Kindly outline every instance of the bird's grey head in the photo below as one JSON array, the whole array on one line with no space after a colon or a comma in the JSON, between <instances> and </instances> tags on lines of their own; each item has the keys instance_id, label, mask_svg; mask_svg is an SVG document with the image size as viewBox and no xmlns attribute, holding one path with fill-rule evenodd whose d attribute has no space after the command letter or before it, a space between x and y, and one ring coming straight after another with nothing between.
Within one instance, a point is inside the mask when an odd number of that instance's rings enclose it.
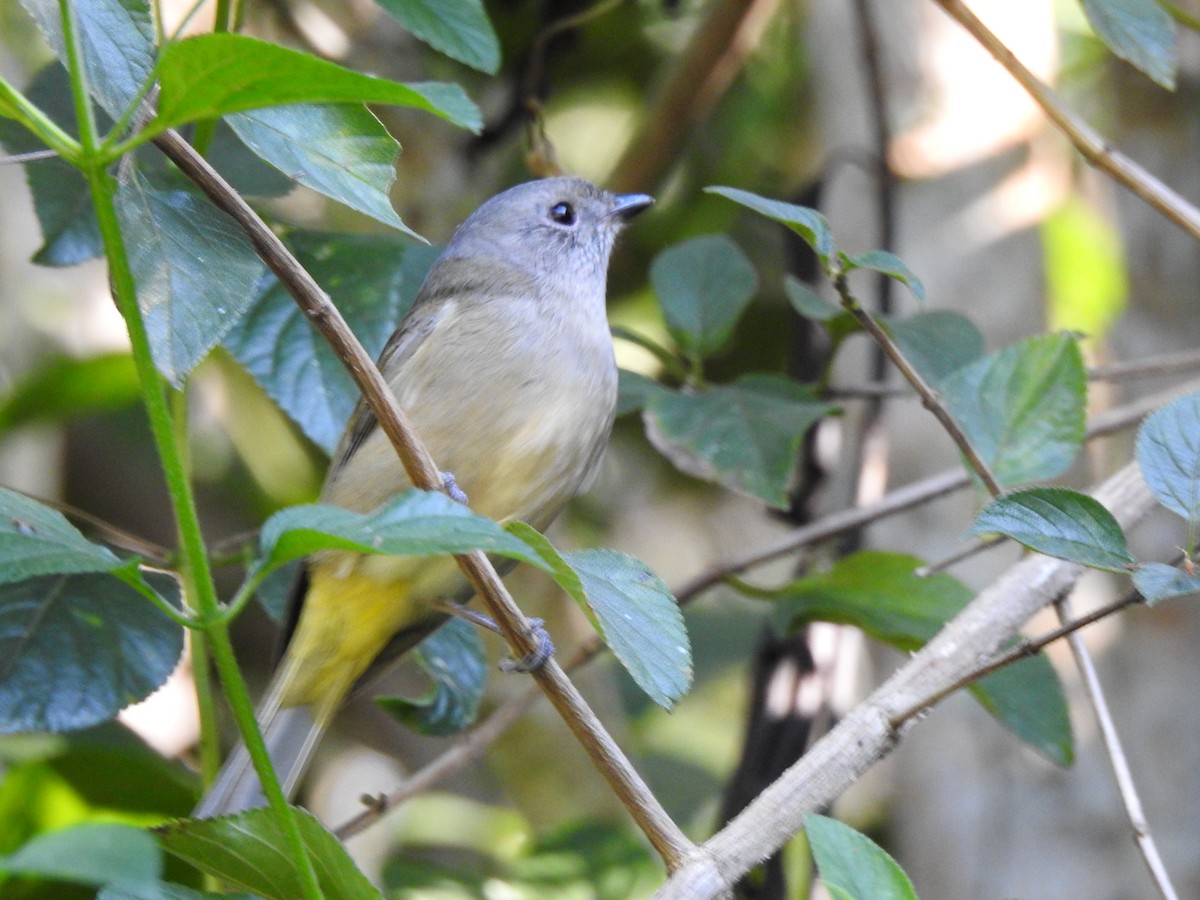
<instances>
[{"instance_id":1,"label":"bird's grey head","mask_svg":"<svg viewBox=\"0 0 1200 900\"><path fill-rule=\"evenodd\" d=\"M447 255L483 254L509 260L519 260L536 270L541 277L599 277L603 280L616 235L628 220L653 203L653 198L642 194L616 195L578 177L562 176L520 184L493 197L480 206L459 228L447 246Z\"/></svg>"}]
</instances>

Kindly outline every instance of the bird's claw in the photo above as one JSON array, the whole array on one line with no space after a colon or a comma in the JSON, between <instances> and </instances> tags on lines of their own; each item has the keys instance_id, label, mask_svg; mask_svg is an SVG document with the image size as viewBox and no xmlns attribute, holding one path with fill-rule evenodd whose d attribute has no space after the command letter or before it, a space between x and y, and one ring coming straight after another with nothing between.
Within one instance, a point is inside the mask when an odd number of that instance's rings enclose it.
<instances>
[{"instance_id":1,"label":"bird's claw","mask_svg":"<svg viewBox=\"0 0 1200 900\"><path fill-rule=\"evenodd\" d=\"M499 662L499 669L504 672L529 673L541 668L555 654L555 647L542 619L538 618L531 618L527 620L529 626L527 634L531 641L535 642L537 648L532 652L519 659L505 658Z\"/></svg>"}]
</instances>

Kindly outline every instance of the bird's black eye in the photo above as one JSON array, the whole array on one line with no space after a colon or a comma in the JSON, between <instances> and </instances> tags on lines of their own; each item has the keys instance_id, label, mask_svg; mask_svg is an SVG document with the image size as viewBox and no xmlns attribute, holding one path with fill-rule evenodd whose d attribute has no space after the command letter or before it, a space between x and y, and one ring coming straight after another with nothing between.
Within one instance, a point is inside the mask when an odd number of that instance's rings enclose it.
<instances>
[{"instance_id":1,"label":"bird's black eye","mask_svg":"<svg viewBox=\"0 0 1200 900\"><path fill-rule=\"evenodd\" d=\"M576 221L576 216L574 208L570 203L564 202L558 202L551 207L549 211L550 218L557 223L568 226L574 225Z\"/></svg>"}]
</instances>

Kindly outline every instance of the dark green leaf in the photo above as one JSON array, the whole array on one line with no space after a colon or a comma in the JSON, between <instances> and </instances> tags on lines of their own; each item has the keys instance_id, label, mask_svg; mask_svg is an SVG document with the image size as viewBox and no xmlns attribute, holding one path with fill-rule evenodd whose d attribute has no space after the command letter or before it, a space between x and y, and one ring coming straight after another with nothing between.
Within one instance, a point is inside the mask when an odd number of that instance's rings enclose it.
<instances>
[{"instance_id":1,"label":"dark green leaf","mask_svg":"<svg viewBox=\"0 0 1200 900\"><path fill-rule=\"evenodd\" d=\"M575 600L637 684L656 702L669 709L687 690L691 683L692 671L689 639L676 601L662 581L640 560L611 550L590 550L562 554L542 535L525 523L513 521L505 527L534 550L539 558L535 564L551 575L559 586Z\"/></svg>"},{"instance_id":2,"label":"dark green leaf","mask_svg":"<svg viewBox=\"0 0 1200 900\"><path fill-rule=\"evenodd\" d=\"M920 559L902 554L866 551L842 558L829 571L793 581L780 592L775 614L777 622L789 631L798 624L814 621L827 621L856 626L879 640L906 651L916 650L931 638L971 600L970 588L943 572L920 579L912 573L921 563Z\"/></svg>"},{"instance_id":3,"label":"dark green leaf","mask_svg":"<svg viewBox=\"0 0 1200 900\"><path fill-rule=\"evenodd\" d=\"M1160 503L1191 522L1200 521L1200 391L1176 399L1147 418L1139 430L1136 443L1136 455L1145 481Z\"/></svg>"},{"instance_id":4,"label":"dark green leaf","mask_svg":"<svg viewBox=\"0 0 1200 900\"><path fill-rule=\"evenodd\" d=\"M664 708L671 709L690 687L693 671L688 637L678 605L668 588L645 564L634 558L611 550L598 549L573 552L563 556L582 583L588 606L599 624L602 636L617 658L647 695Z\"/></svg>"},{"instance_id":5,"label":"dark green leaf","mask_svg":"<svg viewBox=\"0 0 1200 900\"><path fill-rule=\"evenodd\" d=\"M5 488L0 488L0 584L15 582L39 575L110 572L125 564L105 547L90 542L58 512L24 495Z\"/></svg>"},{"instance_id":6,"label":"dark green leaf","mask_svg":"<svg viewBox=\"0 0 1200 900\"><path fill-rule=\"evenodd\" d=\"M257 600L265 612L277 623L283 623L287 616L293 593L297 586L297 580L304 565L303 560L296 560L290 563L272 569L259 584L256 591Z\"/></svg>"},{"instance_id":7,"label":"dark green leaf","mask_svg":"<svg viewBox=\"0 0 1200 900\"><path fill-rule=\"evenodd\" d=\"M913 557L891 553L864 551L841 559L828 572L799 579L780 591L775 620L788 629L810 621L830 621L854 626L879 639L906 652L916 650L936 634L944 624L960 612L973 597L969 588L944 572L921 578L913 573L922 561ZM977 698L1002 724L1053 761L1064 764L1070 760L1071 737L1063 694L1054 671L1045 660L1031 658L981 681L973 690Z\"/></svg>"},{"instance_id":8,"label":"dark green leaf","mask_svg":"<svg viewBox=\"0 0 1200 900\"><path fill-rule=\"evenodd\" d=\"M936 385L949 374L978 360L984 355L984 338L972 322L961 314L943 311L935 311L915 315L889 323L889 330L897 346L921 376L932 385Z\"/></svg>"},{"instance_id":9,"label":"dark green leaf","mask_svg":"<svg viewBox=\"0 0 1200 900\"><path fill-rule=\"evenodd\" d=\"M126 353L114 353L83 359L58 357L30 373L0 402L0 434L29 423L63 420L77 415L123 409L140 399L140 390L132 357Z\"/></svg>"},{"instance_id":10,"label":"dark green leaf","mask_svg":"<svg viewBox=\"0 0 1200 900\"><path fill-rule=\"evenodd\" d=\"M1090 24L1097 34L1114 53L1140 70L1164 88L1173 89L1178 63L1175 46L1175 24L1166 8L1156 0L1083 0L1083 6Z\"/></svg>"},{"instance_id":11,"label":"dark green leaf","mask_svg":"<svg viewBox=\"0 0 1200 900\"><path fill-rule=\"evenodd\" d=\"M915 890L904 872L894 859L866 836L836 820L813 813L805 814L805 830L818 870L820 880L837 900L916 900Z\"/></svg>"},{"instance_id":12,"label":"dark green leaf","mask_svg":"<svg viewBox=\"0 0 1200 900\"><path fill-rule=\"evenodd\" d=\"M295 185L288 173L279 170L262 159L242 142L233 131L226 120L222 118L216 125L210 145L205 155L211 165L241 194L259 197L281 197L293 190Z\"/></svg>"},{"instance_id":13,"label":"dark green leaf","mask_svg":"<svg viewBox=\"0 0 1200 900\"><path fill-rule=\"evenodd\" d=\"M989 503L978 515L969 532L971 536L992 533L1006 535L1034 551L1103 570L1125 574L1135 562L1128 550L1123 532L1112 514L1091 496L1063 488L1034 488L1010 493Z\"/></svg>"},{"instance_id":14,"label":"dark green leaf","mask_svg":"<svg viewBox=\"0 0 1200 900\"><path fill-rule=\"evenodd\" d=\"M815 252L827 269L834 252L834 246L832 232L826 219L817 210L763 197L743 190L729 187L708 187L705 191L723 196L752 210L792 228Z\"/></svg>"},{"instance_id":15,"label":"dark green leaf","mask_svg":"<svg viewBox=\"0 0 1200 900\"><path fill-rule=\"evenodd\" d=\"M788 482L803 436L811 425L834 408L816 401L800 386L785 379L765 377L745 378L732 386L716 387L697 395L664 390L651 396L644 412L648 438L678 469L696 477L718 482L730 488L759 498L776 507L786 507Z\"/></svg>"},{"instance_id":16,"label":"dark green leaf","mask_svg":"<svg viewBox=\"0 0 1200 900\"><path fill-rule=\"evenodd\" d=\"M291 852L274 813L262 807L235 816L200 820L185 820L155 829L161 844L167 851L222 881L272 900L293 900L304 895L291 862ZM307 812L297 810L302 840L314 867L324 896L341 900L381 900L381 895L358 869L341 843Z\"/></svg>"},{"instance_id":17,"label":"dark green leaf","mask_svg":"<svg viewBox=\"0 0 1200 900\"><path fill-rule=\"evenodd\" d=\"M267 107L301 103L379 103L423 109L475 132L481 127L480 112L458 85L440 83L402 84L357 73L310 55L244 36L225 33L203 35L171 44L162 52L158 68L161 87L157 115L142 134L146 138L186 122Z\"/></svg>"},{"instance_id":18,"label":"dark green leaf","mask_svg":"<svg viewBox=\"0 0 1200 900\"><path fill-rule=\"evenodd\" d=\"M110 720L94 727L58 735L49 745L52 749L35 762L50 769L89 807L109 813L160 816L164 814L184 815L197 801L198 778L193 772L177 760L166 758L118 721Z\"/></svg>"},{"instance_id":19,"label":"dark green leaf","mask_svg":"<svg viewBox=\"0 0 1200 900\"><path fill-rule=\"evenodd\" d=\"M416 236L403 222L392 206L389 191L395 179L394 162L400 146L368 109L357 105L328 106L297 104L284 107L274 107L228 116L228 124L243 142L261 157L299 183L405 233Z\"/></svg>"},{"instance_id":20,"label":"dark green leaf","mask_svg":"<svg viewBox=\"0 0 1200 900\"><path fill-rule=\"evenodd\" d=\"M128 585L108 575L44 576L0 587L0 732L61 731L85 728L111 718L121 709L143 699L163 684L180 658L183 645L182 627Z\"/></svg>"},{"instance_id":21,"label":"dark green leaf","mask_svg":"<svg viewBox=\"0 0 1200 900\"><path fill-rule=\"evenodd\" d=\"M1134 585L1149 605L1168 599L1200 593L1200 575L1176 567L1161 563L1147 563L1138 567L1133 574Z\"/></svg>"},{"instance_id":22,"label":"dark green leaf","mask_svg":"<svg viewBox=\"0 0 1200 900\"><path fill-rule=\"evenodd\" d=\"M138 297L156 367L172 384L180 385L192 369L224 336L252 303L254 287L265 269L244 234L231 219L193 191L157 186L135 171L120 185L116 200Z\"/></svg>"},{"instance_id":23,"label":"dark green leaf","mask_svg":"<svg viewBox=\"0 0 1200 900\"><path fill-rule=\"evenodd\" d=\"M23 167L44 241L32 259L36 264L50 266L71 266L99 256L104 251L85 178L77 168L59 157L30 162ZM57 63L50 63L36 75L26 91L27 98L60 127L73 136L77 134L70 82L65 69ZM45 150L44 146L33 133L13 123L0 120L0 140L13 155ZM103 117L98 126L108 122Z\"/></svg>"},{"instance_id":24,"label":"dark green leaf","mask_svg":"<svg viewBox=\"0 0 1200 900\"><path fill-rule=\"evenodd\" d=\"M13 854L0 858L0 873L31 876L98 887L111 884L135 886L151 885L158 882L162 868L162 854L152 837L144 830L126 825L107 823L85 823L36 836Z\"/></svg>"},{"instance_id":25,"label":"dark green leaf","mask_svg":"<svg viewBox=\"0 0 1200 900\"><path fill-rule=\"evenodd\" d=\"M651 396L666 389L650 378L621 368L618 373L618 399L616 415L621 416L643 409Z\"/></svg>"},{"instance_id":26,"label":"dark green leaf","mask_svg":"<svg viewBox=\"0 0 1200 900\"><path fill-rule=\"evenodd\" d=\"M331 453L360 394L341 362L274 277L260 281L250 310L225 338L225 345L314 443ZM302 264L332 296L341 313L369 354L376 357L414 299L437 251L391 237L308 235L297 234L288 242Z\"/></svg>"},{"instance_id":27,"label":"dark green leaf","mask_svg":"<svg viewBox=\"0 0 1200 900\"><path fill-rule=\"evenodd\" d=\"M1044 655L1038 654L1004 667L970 686L969 690L978 702L994 717L1018 737L1053 763L1062 767L1069 767L1074 761L1074 748L1068 706L1062 685L1053 666Z\"/></svg>"},{"instance_id":28,"label":"dark green leaf","mask_svg":"<svg viewBox=\"0 0 1200 900\"><path fill-rule=\"evenodd\" d=\"M444 555L467 552L478 549L527 561L537 561L530 548L491 520L473 513L465 506L440 493L410 490L367 514L360 514L338 507L315 504L290 507L275 514L264 524L261 534L261 565L271 568L325 549L347 550L358 553L409 556Z\"/></svg>"},{"instance_id":29,"label":"dark green leaf","mask_svg":"<svg viewBox=\"0 0 1200 900\"><path fill-rule=\"evenodd\" d=\"M784 277L784 291L791 305L802 317L818 321L825 322L846 313L841 306L825 299L812 288L796 277L789 274Z\"/></svg>"},{"instance_id":30,"label":"dark green leaf","mask_svg":"<svg viewBox=\"0 0 1200 900\"><path fill-rule=\"evenodd\" d=\"M409 31L437 50L475 68L494 75L500 66L500 46L481 0L381 0L380 5Z\"/></svg>"},{"instance_id":31,"label":"dark green leaf","mask_svg":"<svg viewBox=\"0 0 1200 900\"><path fill-rule=\"evenodd\" d=\"M993 476L1004 487L1060 475L1071 463L1081 446L1085 425L1086 374L1079 349L1073 336L1054 334L1031 337L945 376L939 387L950 411Z\"/></svg>"},{"instance_id":32,"label":"dark green leaf","mask_svg":"<svg viewBox=\"0 0 1200 900\"><path fill-rule=\"evenodd\" d=\"M419 644L413 653L414 659L433 681L433 687L422 698L384 697L375 701L402 722L422 734L445 735L456 733L475 720L485 684L487 671L483 645L476 626L460 618L451 618Z\"/></svg>"},{"instance_id":33,"label":"dark green leaf","mask_svg":"<svg viewBox=\"0 0 1200 900\"><path fill-rule=\"evenodd\" d=\"M76 0L73 5L89 85L100 104L114 119L119 117L149 81L153 67L153 28L149 4L143 0ZM23 4L33 17L59 59L65 61L66 57L59 4L53 0L23 0Z\"/></svg>"},{"instance_id":34,"label":"dark green leaf","mask_svg":"<svg viewBox=\"0 0 1200 900\"><path fill-rule=\"evenodd\" d=\"M888 251L874 250L855 256L843 256L843 263L848 271L857 268L872 270L893 278L905 285L917 300L924 300L926 295L923 283L908 267L901 259Z\"/></svg>"},{"instance_id":35,"label":"dark green leaf","mask_svg":"<svg viewBox=\"0 0 1200 900\"><path fill-rule=\"evenodd\" d=\"M714 353L726 342L757 288L757 276L749 261L734 242L723 235L709 235L692 239L663 251L653 261L650 272L651 283L660 303L668 328L688 356L706 357Z\"/></svg>"}]
</instances>

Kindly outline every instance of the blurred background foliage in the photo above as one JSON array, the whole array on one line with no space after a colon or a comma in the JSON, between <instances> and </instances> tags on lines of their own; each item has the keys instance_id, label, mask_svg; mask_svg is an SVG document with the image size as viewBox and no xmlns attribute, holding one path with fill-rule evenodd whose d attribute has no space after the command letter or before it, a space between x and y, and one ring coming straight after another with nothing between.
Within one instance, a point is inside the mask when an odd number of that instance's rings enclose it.
<instances>
[{"instance_id":1,"label":"blurred background foliage","mask_svg":"<svg viewBox=\"0 0 1200 900\"><path fill-rule=\"evenodd\" d=\"M646 276L657 253L698 234L728 233L753 262L760 287L732 339L705 371L713 381L798 366L797 322L782 277L798 269L795 241L782 229L700 189L720 183L823 208L848 252L882 245L862 13L872 10L891 138L887 151L898 212L895 250L927 284L930 308L964 311L983 329L990 350L1048 328L1081 330L1092 362L1196 346L1195 245L1087 170L1004 75L932 3L729 0L487 1L503 54L498 74L485 75L426 48L370 1L247 0L244 31L393 79L459 81L484 109L485 130L477 138L414 110L375 110L402 147L392 199L407 225L437 244L486 196L540 172L551 151L561 167L618 189L652 192L659 204L623 235L609 278L612 323L673 346ZM30 263L41 242L20 167L0 166L0 482L69 504L146 541L171 546L171 519L100 262L60 269ZM396 811L350 845L368 872L398 897L622 897L647 895L660 879L658 866L560 721L542 704L506 733L482 761ZM847 817L888 840L926 898L994 895L1128 897L1136 859L1118 854L1112 871L1093 865L1097 847L1127 843L1114 807L1091 847L1072 848L1051 797L1082 813L1108 794L1084 726L1077 771L1064 774L1028 756L975 710L954 704L843 800ZM194 783L181 764L197 736L185 665L167 688L121 717L124 724L69 735L0 740L0 855L41 833L88 820L146 824L189 811ZM759 605L718 588L687 609L697 675L692 692L671 715L652 705L609 660L590 665L577 680L669 811L696 840L715 830L723 786L739 756L751 660L767 612ZM599 481L554 528L558 546L611 546L640 556L673 586L779 532L786 524L757 502L681 476L648 447L638 415L620 419ZM1195 34L1184 33L1177 90L1168 94L1104 51L1072 1L972 4L1031 68L1053 81L1087 118L1185 193L1200 197ZM238 541L275 509L316 497L326 460L224 349L213 352L187 385L191 458L210 542L237 564ZM306 802L332 825L443 749L446 740L418 737L380 715L368 699L349 706L308 783ZM1151 807L1168 836L1164 849L1186 895L1200 894L1195 804L1196 773L1173 756L1170 784L1150 787ZM934 558L956 546L978 498L964 496L871 529L870 544ZM955 454L911 401L896 401L885 416L892 443L887 479L902 484L954 464ZM377 234L384 226L302 188L255 200L277 222L318 230ZM18 2L0 0L0 72L22 87L52 58ZM587 635L587 626L539 574L519 570L509 582L528 613L545 617L560 649ZM273 625L253 608L236 627L250 677L264 682L272 659ZM1191 610L1147 616L1125 646L1200 631ZM1129 451L1119 437L1097 448L1072 476L1083 485ZM836 366L835 383L852 386L872 379L857 337ZM661 375L657 358L626 340L616 341L621 366L651 377ZM855 400L818 451L834 460L855 437ZM976 588L1014 557L1009 551L955 571ZM8 882L13 897L87 896L87 889ZM1094 390L1096 409L1154 387L1153 380ZM484 712L523 687L516 677L492 677ZM1193 748L1199 723L1191 702L1169 729ZM1052 857L1075 893L1034 889ZM834 465L821 502L832 510L849 502ZM1122 625L1100 635L1118 672L1137 664L1116 652ZM756 583L778 584L792 571L788 561L755 572ZM1155 680L1163 698L1140 706L1176 710L1165 681ZM1159 735L1164 723L1153 717L1131 727ZM1141 695L1130 686L1117 704L1136 709ZM164 20L179 21L184 5L163 3ZM902 313L918 309L908 295L895 299ZM1195 654L1178 662L1195 677Z\"/></svg>"}]
</instances>

